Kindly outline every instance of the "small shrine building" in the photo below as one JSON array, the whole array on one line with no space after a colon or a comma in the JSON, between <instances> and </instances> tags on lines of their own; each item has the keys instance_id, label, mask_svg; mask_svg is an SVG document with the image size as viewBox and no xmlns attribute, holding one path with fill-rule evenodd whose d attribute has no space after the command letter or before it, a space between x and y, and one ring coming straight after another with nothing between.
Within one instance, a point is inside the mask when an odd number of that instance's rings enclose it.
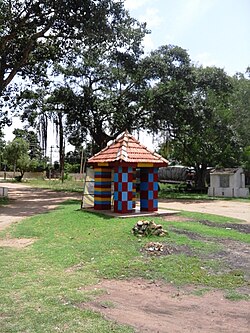
<instances>
[{"instance_id":1,"label":"small shrine building","mask_svg":"<svg viewBox=\"0 0 250 333\"><path fill-rule=\"evenodd\" d=\"M140 211L154 212L158 210L158 171L159 167L168 166L168 161L158 154L149 150L131 135L126 131L115 140L105 148L96 154L88 160L88 164L94 168L94 210L111 210L112 194L113 191L113 204L115 213L129 213L135 211L136 201L136 171L140 169L140 185L139 189L140 195ZM114 184L112 190L112 183Z\"/></svg>"}]
</instances>

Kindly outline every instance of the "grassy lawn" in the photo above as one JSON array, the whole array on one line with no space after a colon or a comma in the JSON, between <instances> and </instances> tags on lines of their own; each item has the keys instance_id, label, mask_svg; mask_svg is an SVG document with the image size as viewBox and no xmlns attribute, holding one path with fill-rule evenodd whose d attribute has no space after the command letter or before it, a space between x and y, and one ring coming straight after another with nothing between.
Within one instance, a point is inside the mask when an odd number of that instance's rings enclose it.
<instances>
[{"instance_id":1,"label":"grassy lawn","mask_svg":"<svg viewBox=\"0 0 250 333\"><path fill-rule=\"evenodd\" d=\"M44 214L38 215L11 226L0 234L0 238L32 238L36 240L31 246L21 249L0 247L0 330L5 333L24 332L34 333L63 332L100 332L104 333L115 332L130 333L132 329L106 320L99 314L86 310L80 305L94 297L90 292L82 292L81 287L94 284L103 278L114 279L124 279L140 277L147 279L159 279L179 285L188 284L198 285L204 288L219 288L237 298L246 297L238 293L237 288L247 286L243 271L230 266L215 255L222 250L222 245L217 240L224 239L245 244L250 242L250 236L242 232L220 227L226 223L235 223L235 220L211 215L188 213L180 213L181 218L191 218L190 222L177 222L178 219L169 221L158 218L153 219L157 223L161 223L169 232L169 236L159 238L153 237L138 239L130 231L139 218L120 219L107 217L79 210L80 206L79 202L69 201L62 205L57 210ZM189 253L185 252L161 256L151 256L142 251L143 247L150 241L155 241L177 247L185 245L190 249ZM198 223L200 219L213 221L216 225L212 227ZM182 233L177 232L181 230L194 233L200 237L193 239ZM211 240L208 242L203 240L204 235Z\"/></svg>"},{"instance_id":2,"label":"grassy lawn","mask_svg":"<svg viewBox=\"0 0 250 333\"><path fill-rule=\"evenodd\" d=\"M28 180L25 180L24 183L33 187L43 188L50 189L57 191L61 191L80 192L80 194L83 190L83 181L67 180L66 179L63 183L62 181L57 179L51 180L32 179Z\"/></svg>"},{"instance_id":3,"label":"grassy lawn","mask_svg":"<svg viewBox=\"0 0 250 333\"><path fill-rule=\"evenodd\" d=\"M160 199L173 199L200 200L236 200L248 202L250 201L250 196L247 198L237 198L217 197L211 197L206 194L208 193L194 193L183 190L185 189L185 185L181 184L180 185L164 184L160 183L160 187L159 196Z\"/></svg>"},{"instance_id":4,"label":"grassy lawn","mask_svg":"<svg viewBox=\"0 0 250 333\"><path fill-rule=\"evenodd\" d=\"M8 198L4 197L0 197L0 207L2 205L6 205L8 202Z\"/></svg>"}]
</instances>

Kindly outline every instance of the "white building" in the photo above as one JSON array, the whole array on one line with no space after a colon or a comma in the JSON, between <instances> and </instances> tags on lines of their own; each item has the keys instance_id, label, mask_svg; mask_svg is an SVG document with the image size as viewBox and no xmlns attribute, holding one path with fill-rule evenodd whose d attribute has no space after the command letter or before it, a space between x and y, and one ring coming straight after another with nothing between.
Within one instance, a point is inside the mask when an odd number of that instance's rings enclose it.
<instances>
[{"instance_id":1,"label":"white building","mask_svg":"<svg viewBox=\"0 0 250 333\"><path fill-rule=\"evenodd\" d=\"M242 168L226 168L224 169L216 169L210 173L210 186L208 190L208 196L233 197L249 197L249 189L245 187L245 175Z\"/></svg>"}]
</instances>

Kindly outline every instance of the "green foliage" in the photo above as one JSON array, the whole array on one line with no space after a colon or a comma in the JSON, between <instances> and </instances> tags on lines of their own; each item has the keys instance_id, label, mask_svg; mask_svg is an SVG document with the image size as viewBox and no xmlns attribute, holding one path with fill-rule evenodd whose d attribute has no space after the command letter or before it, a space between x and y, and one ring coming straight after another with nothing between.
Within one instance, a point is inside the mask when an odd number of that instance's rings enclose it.
<instances>
[{"instance_id":1,"label":"green foliage","mask_svg":"<svg viewBox=\"0 0 250 333\"><path fill-rule=\"evenodd\" d=\"M34 160L34 159L38 160L42 160L42 149L41 149L37 135L34 131L30 131L22 129L16 129L12 132L15 136L15 138L21 138L27 142L28 142L29 146L28 154L29 154L30 159Z\"/></svg>"},{"instance_id":2,"label":"green foliage","mask_svg":"<svg viewBox=\"0 0 250 333\"><path fill-rule=\"evenodd\" d=\"M7 143L7 144L4 150L3 157L4 159L7 163L10 168L13 168L14 171L20 171L21 175L18 179L21 180L26 170L27 171L34 171L38 169L41 163L42 162L35 159L31 159L29 153L29 149L30 147L28 142L24 139L20 137L16 137L12 142Z\"/></svg>"},{"instance_id":3,"label":"green foliage","mask_svg":"<svg viewBox=\"0 0 250 333\"><path fill-rule=\"evenodd\" d=\"M140 39L140 32L134 27L138 24L129 16L122 1L102 0L95 1L91 0L80 1L50 0L35 0L31 1L25 0L14 1L2 0L0 4L0 86L1 110L4 105L12 108L17 92L23 89L22 85L13 84L13 79L17 76L21 79L28 79L33 85L48 88L51 80L52 66L71 54L76 49L83 46L88 50L93 46L100 48L110 43L116 44L117 49L124 47L127 39ZM8 122L8 111L0 111L0 124ZM134 43L135 47L139 48L138 43ZM132 34L135 28L136 34Z\"/></svg>"},{"instance_id":4,"label":"green foliage","mask_svg":"<svg viewBox=\"0 0 250 333\"><path fill-rule=\"evenodd\" d=\"M241 155L241 142L237 133L233 128L229 118L230 96L233 88L229 77L222 69L214 67L209 68L197 67L191 66L190 62L185 62L184 67L189 74L188 79L177 77L175 71L172 77L169 73L166 79L164 75L157 77L159 81L153 88L154 93L157 94L153 98L154 106L159 106L152 114L153 130L159 131L163 131L167 141L163 144L162 151L168 146L167 150L170 154L169 158L175 160L184 165L194 167L196 174L196 186L201 188L205 186L206 170L208 166L218 166L231 167L239 164ZM161 66L165 66L167 72L169 60L164 53L161 58L166 61Z\"/></svg>"},{"instance_id":5,"label":"green foliage","mask_svg":"<svg viewBox=\"0 0 250 333\"><path fill-rule=\"evenodd\" d=\"M26 159L27 161L29 145L24 139L20 138L17 138L10 142L6 145L5 152L5 157L9 164L17 166L18 160L24 159L23 160L24 163Z\"/></svg>"},{"instance_id":6,"label":"green foliage","mask_svg":"<svg viewBox=\"0 0 250 333\"><path fill-rule=\"evenodd\" d=\"M243 159L243 165L244 169L245 169L249 171L250 171L250 146L246 146L243 152L242 161Z\"/></svg>"},{"instance_id":7,"label":"green foliage","mask_svg":"<svg viewBox=\"0 0 250 333\"><path fill-rule=\"evenodd\" d=\"M241 138L244 147L249 146L250 144L250 134L249 132L250 124L250 73L249 68L245 75L238 73L232 78L233 92L231 96L230 102L231 102L230 108L231 112L230 117L231 115L231 121L233 126L239 134Z\"/></svg>"}]
</instances>

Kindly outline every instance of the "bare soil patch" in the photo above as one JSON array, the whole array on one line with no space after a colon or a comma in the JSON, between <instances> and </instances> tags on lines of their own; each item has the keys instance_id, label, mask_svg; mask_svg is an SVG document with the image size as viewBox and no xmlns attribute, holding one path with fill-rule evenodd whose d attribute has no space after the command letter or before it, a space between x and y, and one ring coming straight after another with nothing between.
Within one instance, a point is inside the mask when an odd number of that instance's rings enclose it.
<instances>
[{"instance_id":1,"label":"bare soil patch","mask_svg":"<svg viewBox=\"0 0 250 333\"><path fill-rule=\"evenodd\" d=\"M80 291L87 291L92 290L95 295L97 290L105 290L105 293L98 293L91 302L77 304L78 308L89 309L102 313L107 319L114 320L119 323L133 326L137 332L144 333L148 332L163 333L180 333L184 332L207 333L230 332L244 333L249 332L250 319L249 312L249 303L246 301L232 302L224 298L222 292L214 290L209 292L202 296L196 296L192 294L195 290L193 287L183 287L180 289L168 284L161 282L151 282L140 279L127 281L105 280L89 288L84 288Z\"/></svg>"},{"instance_id":2,"label":"bare soil patch","mask_svg":"<svg viewBox=\"0 0 250 333\"><path fill-rule=\"evenodd\" d=\"M4 229L13 223L18 222L24 218L32 216L37 214L44 213L56 208L61 202L71 199L81 199L81 193L72 193L52 191L47 189L33 188L24 184L9 183L5 185L8 187L9 199L9 204L0 206L0 231Z\"/></svg>"},{"instance_id":3,"label":"bare soil patch","mask_svg":"<svg viewBox=\"0 0 250 333\"><path fill-rule=\"evenodd\" d=\"M231 217L237 219L242 220L242 223L250 223L250 202L245 201L229 200L228 201L222 200L187 200L165 199L159 199L159 208L179 210L212 214Z\"/></svg>"},{"instance_id":4,"label":"bare soil patch","mask_svg":"<svg viewBox=\"0 0 250 333\"><path fill-rule=\"evenodd\" d=\"M220 260L221 264L219 268L221 272L225 272L231 270L240 270L244 273L244 277L249 280L250 276L250 244L230 239L217 238L213 237L208 237L189 231L172 227L168 229L176 233L185 235L194 240L198 240L202 241L206 243L210 243L220 247L220 250L213 252L198 254L202 259L207 259ZM248 288L248 292L250 295L250 285ZM183 252L188 255L191 253L183 251ZM185 250L185 248L182 249Z\"/></svg>"},{"instance_id":5,"label":"bare soil patch","mask_svg":"<svg viewBox=\"0 0 250 333\"><path fill-rule=\"evenodd\" d=\"M247 234L250 233L250 224L246 224L232 223L221 224L216 223L206 220L199 220L198 222L204 225L211 227L216 227L228 229L232 229L236 230L240 232L247 233Z\"/></svg>"},{"instance_id":6,"label":"bare soil patch","mask_svg":"<svg viewBox=\"0 0 250 333\"><path fill-rule=\"evenodd\" d=\"M36 240L37 239L29 238L10 238L6 239L0 239L0 247L11 247L19 249L24 248L33 244Z\"/></svg>"}]
</instances>

